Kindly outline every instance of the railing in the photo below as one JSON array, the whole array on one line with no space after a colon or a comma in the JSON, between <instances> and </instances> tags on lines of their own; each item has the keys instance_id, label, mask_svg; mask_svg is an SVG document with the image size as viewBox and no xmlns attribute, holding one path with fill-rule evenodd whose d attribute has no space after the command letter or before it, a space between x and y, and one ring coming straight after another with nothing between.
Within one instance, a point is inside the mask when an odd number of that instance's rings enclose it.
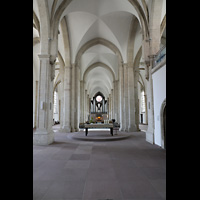
<instances>
[{"instance_id":1,"label":"railing","mask_svg":"<svg viewBox=\"0 0 200 200\"><path fill-rule=\"evenodd\" d=\"M166 46L163 46L158 52L155 57L155 58L154 66L152 67L154 67L163 60L166 56Z\"/></svg>"}]
</instances>

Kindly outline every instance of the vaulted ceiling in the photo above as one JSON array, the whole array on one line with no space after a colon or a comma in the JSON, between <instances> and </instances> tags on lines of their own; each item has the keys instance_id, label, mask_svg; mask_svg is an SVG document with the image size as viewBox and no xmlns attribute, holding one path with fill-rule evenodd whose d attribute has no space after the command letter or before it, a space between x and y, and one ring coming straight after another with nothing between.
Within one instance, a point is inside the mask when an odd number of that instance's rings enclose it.
<instances>
[{"instance_id":1,"label":"vaulted ceiling","mask_svg":"<svg viewBox=\"0 0 200 200\"><path fill-rule=\"evenodd\" d=\"M149 12L152 0L72 0L62 13L61 20L65 17L66 26L68 31L68 35L70 54L70 63L74 63L77 62L77 55L80 51L82 47L91 41L99 38L106 42L97 42L93 44L80 54L80 79L85 81L88 93L91 97L98 91L102 92L107 98L113 87L113 81L118 79L119 57L113 48L114 46L121 56L124 63L128 63L128 49L130 49L130 40L133 29L135 34L134 38L134 42L131 43L132 53L132 58L134 59L142 44L142 36L141 13L138 12L138 6L143 13L147 22L149 19ZM39 68L39 61L37 57L39 53L39 26L36 21L40 21L40 16L38 10L38 5L37 0L33 0L33 9L37 19L34 20L33 37L35 38L34 49L34 62L35 68ZM65 61L65 56L66 50L64 44L64 35L60 26L59 25L58 46L58 50L63 60ZM65 0L48 0L49 16L53 15L62 3ZM165 14L165 1L163 4L161 21ZM137 8L133 7L137 4Z\"/></svg>"}]
</instances>

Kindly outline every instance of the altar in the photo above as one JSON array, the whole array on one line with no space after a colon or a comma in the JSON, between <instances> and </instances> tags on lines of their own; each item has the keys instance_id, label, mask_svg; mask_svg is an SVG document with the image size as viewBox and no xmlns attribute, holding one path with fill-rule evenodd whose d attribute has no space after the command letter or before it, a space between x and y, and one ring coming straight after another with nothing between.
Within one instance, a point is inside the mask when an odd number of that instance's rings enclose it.
<instances>
[{"instance_id":1,"label":"altar","mask_svg":"<svg viewBox=\"0 0 200 200\"><path fill-rule=\"evenodd\" d=\"M110 133L113 137L113 123L106 124L102 123L95 123L93 124L85 124L84 126L85 130L85 134L87 137L88 133L88 129L91 128L89 129L98 128L110 128Z\"/></svg>"}]
</instances>

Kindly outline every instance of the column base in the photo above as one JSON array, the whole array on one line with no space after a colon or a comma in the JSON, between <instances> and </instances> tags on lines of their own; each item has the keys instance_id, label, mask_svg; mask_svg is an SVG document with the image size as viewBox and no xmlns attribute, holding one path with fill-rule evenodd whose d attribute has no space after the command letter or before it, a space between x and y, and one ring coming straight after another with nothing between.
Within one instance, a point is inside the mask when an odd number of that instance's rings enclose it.
<instances>
[{"instance_id":1,"label":"column base","mask_svg":"<svg viewBox=\"0 0 200 200\"><path fill-rule=\"evenodd\" d=\"M71 128L71 132L77 132L75 128Z\"/></svg>"},{"instance_id":2,"label":"column base","mask_svg":"<svg viewBox=\"0 0 200 200\"><path fill-rule=\"evenodd\" d=\"M80 129L79 128L75 128L74 131L75 132L79 132Z\"/></svg>"},{"instance_id":3,"label":"column base","mask_svg":"<svg viewBox=\"0 0 200 200\"><path fill-rule=\"evenodd\" d=\"M152 144L154 144L154 133L147 131L146 132L146 141Z\"/></svg>"},{"instance_id":4,"label":"column base","mask_svg":"<svg viewBox=\"0 0 200 200\"><path fill-rule=\"evenodd\" d=\"M130 126L129 128L128 126L128 132L136 132L137 130L138 129L134 126Z\"/></svg>"},{"instance_id":5,"label":"column base","mask_svg":"<svg viewBox=\"0 0 200 200\"><path fill-rule=\"evenodd\" d=\"M35 132L33 136L33 144L36 145L48 145L54 142L54 134L53 130L50 132L43 132L38 130L38 131Z\"/></svg>"},{"instance_id":6,"label":"column base","mask_svg":"<svg viewBox=\"0 0 200 200\"><path fill-rule=\"evenodd\" d=\"M70 133L71 131L71 127L69 126L64 126L66 125L63 126L61 131L63 132Z\"/></svg>"},{"instance_id":7,"label":"column base","mask_svg":"<svg viewBox=\"0 0 200 200\"><path fill-rule=\"evenodd\" d=\"M120 127L119 131L126 132L127 132L126 128L122 127Z\"/></svg>"}]
</instances>

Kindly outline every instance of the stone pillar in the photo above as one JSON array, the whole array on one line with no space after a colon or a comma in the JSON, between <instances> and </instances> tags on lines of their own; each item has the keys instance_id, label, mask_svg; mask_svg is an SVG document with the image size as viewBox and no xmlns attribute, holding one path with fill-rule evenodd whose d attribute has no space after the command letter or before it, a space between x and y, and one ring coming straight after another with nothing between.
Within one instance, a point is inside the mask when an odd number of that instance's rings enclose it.
<instances>
[{"instance_id":1,"label":"stone pillar","mask_svg":"<svg viewBox=\"0 0 200 200\"><path fill-rule=\"evenodd\" d=\"M114 82L114 118L118 123L119 121L119 110L118 101L119 93L118 95L119 89L118 90L119 82L120 81L116 80Z\"/></svg>"},{"instance_id":2,"label":"stone pillar","mask_svg":"<svg viewBox=\"0 0 200 200\"><path fill-rule=\"evenodd\" d=\"M128 131L129 120L129 116L128 103L128 67L127 63L125 64L124 65L124 108L123 112L124 116L124 131Z\"/></svg>"},{"instance_id":3,"label":"stone pillar","mask_svg":"<svg viewBox=\"0 0 200 200\"><path fill-rule=\"evenodd\" d=\"M80 81L80 123L83 123L84 121L84 85L83 81Z\"/></svg>"},{"instance_id":4,"label":"stone pillar","mask_svg":"<svg viewBox=\"0 0 200 200\"><path fill-rule=\"evenodd\" d=\"M120 125L120 131L124 131L125 130L125 126L124 121L125 123L124 116L124 70L123 65L124 64L120 63L119 68L119 109Z\"/></svg>"},{"instance_id":5,"label":"stone pillar","mask_svg":"<svg viewBox=\"0 0 200 200\"><path fill-rule=\"evenodd\" d=\"M84 121L87 121L87 90L85 90L84 93Z\"/></svg>"},{"instance_id":6,"label":"stone pillar","mask_svg":"<svg viewBox=\"0 0 200 200\"><path fill-rule=\"evenodd\" d=\"M105 112L105 101L103 97L102 102L102 112Z\"/></svg>"},{"instance_id":7,"label":"stone pillar","mask_svg":"<svg viewBox=\"0 0 200 200\"><path fill-rule=\"evenodd\" d=\"M135 115L135 100L134 79L133 65L129 65L131 66L127 66L128 84L128 110L125 112L128 112L128 119L127 117L128 125L128 130L129 132L133 132L137 130L136 128L135 121L136 116Z\"/></svg>"},{"instance_id":8,"label":"stone pillar","mask_svg":"<svg viewBox=\"0 0 200 200\"><path fill-rule=\"evenodd\" d=\"M53 143L54 139L54 133L52 129L53 113L53 102L52 104L53 96L53 83L52 78L53 70L51 65L50 64L50 55L48 54L41 54L40 56L39 54L40 64L40 74L39 81L38 106L37 125L38 125L36 131L33 136L33 144L38 145L47 145Z\"/></svg>"},{"instance_id":9,"label":"stone pillar","mask_svg":"<svg viewBox=\"0 0 200 200\"><path fill-rule=\"evenodd\" d=\"M109 119L109 115L110 109L109 111L110 107L109 98L107 98L107 120Z\"/></svg>"},{"instance_id":10,"label":"stone pillar","mask_svg":"<svg viewBox=\"0 0 200 200\"><path fill-rule=\"evenodd\" d=\"M111 94L109 94L109 119L112 119L112 101Z\"/></svg>"},{"instance_id":11,"label":"stone pillar","mask_svg":"<svg viewBox=\"0 0 200 200\"><path fill-rule=\"evenodd\" d=\"M146 65L147 64L148 81L147 79L147 91L146 89L147 95L147 101L148 117L148 127L146 133L146 141L150 142L150 143L154 144L154 118L153 95L153 87L151 71L155 56L150 56L150 62L148 63L147 61Z\"/></svg>"},{"instance_id":12,"label":"stone pillar","mask_svg":"<svg viewBox=\"0 0 200 200\"><path fill-rule=\"evenodd\" d=\"M146 120L146 124L148 124L148 114L147 101L147 95L146 94L144 95L145 101L145 115L146 119L145 117Z\"/></svg>"},{"instance_id":13,"label":"stone pillar","mask_svg":"<svg viewBox=\"0 0 200 200\"><path fill-rule=\"evenodd\" d=\"M90 102L89 93L87 96L87 109L88 107L87 112L90 117ZM90 119L90 118L89 117L89 119Z\"/></svg>"},{"instance_id":14,"label":"stone pillar","mask_svg":"<svg viewBox=\"0 0 200 200\"><path fill-rule=\"evenodd\" d=\"M112 106L111 111L112 109L112 114L111 119L114 119L114 89L111 89L111 96L112 102Z\"/></svg>"},{"instance_id":15,"label":"stone pillar","mask_svg":"<svg viewBox=\"0 0 200 200\"><path fill-rule=\"evenodd\" d=\"M139 128L139 104L138 89L139 73L139 67L135 67L137 68L134 70L134 91L135 107L135 125L136 131L137 131L141 130Z\"/></svg>"},{"instance_id":16,"label":"stone pillar","mask_svg":"<svg viewBox=\"0 0 200 200\"><path fill-rule=\"evenodd\" d=\"M37 117L38 103L38 81L36 81L36 85L35 94L35 117L34 115L35 118L34 123L34 127L37 127Z\"/></svg>"},{"instance_id":17,"label":"stone pillar","mask_svg":"<svg viewBox=\"0 0 200 200\"><path fill-rule=\"evenodd\" d=\"M64 86L63 105L63 122L62 131L65 132L71 132L71 120L70 115L71 111L70 107L71 109L71 67L69 66L65 66L64 71Z\"/></svg>"},{"instance_id":18,"label":"stone pillar","mask_svg":"<svg viewBox=\"0 0 200 200\"><path fill-rule=\"evenodd\" d=\"M79 129L79 123L80 107L80 70L78 62L76 65L75 63L74 78L75 89L74 94L74 131L78 131Z\"/></svg>"},{"instance_id":19,"label":"stone pillar","mask_svg":"<svg viewBox=\"0 0 200 200\"><path fill-rule=\"evenodd\" d=\"M75 130L75 126L74 128L75 122L74 120L75 116L75 64L72 64L71 77L71 112L70 110L71 116L71 131L74 132Z\"/></svg>"},{"instance_id":20,"label":"stone pillar","mask_svg":"<svg viewBox=\"0 0 200 200\"><path fill-rule=\"evenodd\" d=\"M64 75L63 78L61 80L60 86L61 90L60 95L60 101L59 99L60 103L60 109L59 107L60 111L59 117L60 123L60 131L62 131L63 125L63 121L64 109L63 105L64 107L63 103L64 99L64 83L63 85L64 79Z\"/></svg>"}]
</instances>

